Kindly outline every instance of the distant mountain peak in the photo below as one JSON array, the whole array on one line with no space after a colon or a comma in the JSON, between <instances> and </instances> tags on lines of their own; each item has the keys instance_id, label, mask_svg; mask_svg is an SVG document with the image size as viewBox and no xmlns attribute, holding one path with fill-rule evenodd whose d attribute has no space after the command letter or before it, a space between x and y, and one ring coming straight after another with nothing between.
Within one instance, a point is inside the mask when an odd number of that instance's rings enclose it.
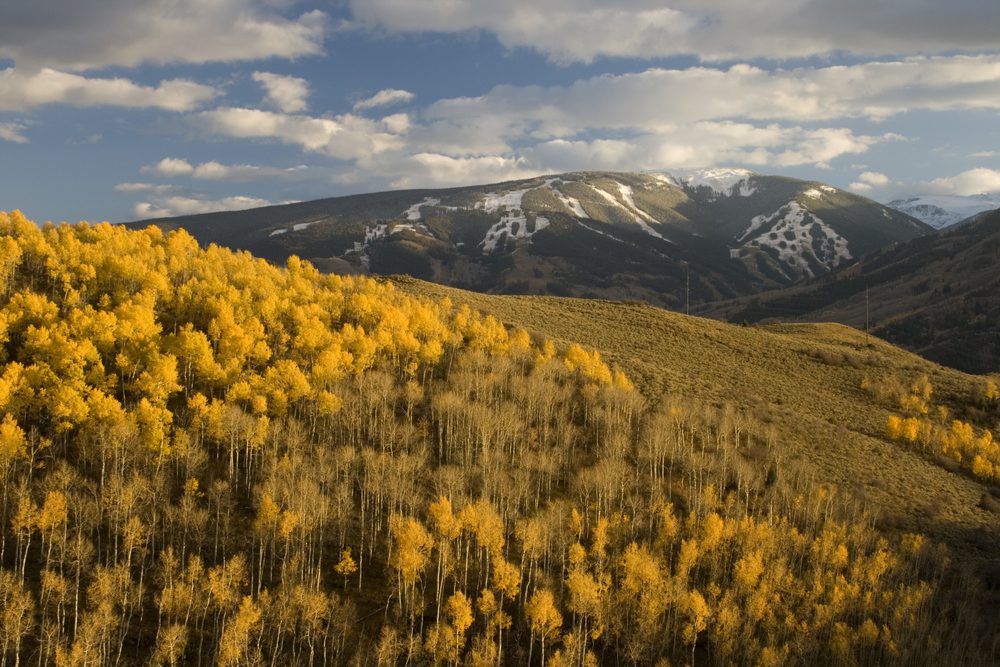
<instances>
[{"instance_id":1,"label":"distant mountain peak","mask_svg":"<svg viewBox=\"0 0 1000 667\"><path fill-rule=\"evenodd\" d=\"M970 196L950 195L926 195L901 198L887 203L886 206L903 212L937 229L942 229L962 222L974 216L1000 207L1000 193L984 193Z\"/></svg>"},{"instance_id":2,"label":"distant mountain peak","mask_svg":"<svg viewBox=\"0 0 1000 667\"><path fill-rule=\"evenodd\" d=\"M757 189L751 181L757 174L748 170L739 168L713 168L684 173L679 178L673 177L678 182L693 190L701 188L707 188L713 192L712 196L716 198L735 196L748 197L753 195Z\"/></svg>"}]
</instances>

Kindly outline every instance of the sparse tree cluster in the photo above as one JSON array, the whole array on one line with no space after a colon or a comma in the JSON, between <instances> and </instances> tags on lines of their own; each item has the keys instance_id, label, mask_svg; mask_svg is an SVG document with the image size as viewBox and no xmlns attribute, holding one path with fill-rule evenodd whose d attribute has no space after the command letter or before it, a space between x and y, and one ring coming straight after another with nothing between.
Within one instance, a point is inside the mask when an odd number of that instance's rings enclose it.
<instances>
[{"instance_id":1,"label":"sparse tree cluster","mask_svg":"<svg viewBox=\"0 0 1000 667\"><path fill-rule=\"evenodd\" d=\"M965 420L954 418L946 405L932 403L933 387L925 374L907 385L893 376L876 382L866 377L861 386L884 402L895 404L902 414L891 414L886 418L885 434L892 440L918 447L923 451L953 461L983 481L1000 483L1000 443L994 439L993 430L975 424L973 419ZM995 382L985 379L974 384L970 393L970 404L982 421L995 410L999 394Z\"/></svg>"}]
</instances>

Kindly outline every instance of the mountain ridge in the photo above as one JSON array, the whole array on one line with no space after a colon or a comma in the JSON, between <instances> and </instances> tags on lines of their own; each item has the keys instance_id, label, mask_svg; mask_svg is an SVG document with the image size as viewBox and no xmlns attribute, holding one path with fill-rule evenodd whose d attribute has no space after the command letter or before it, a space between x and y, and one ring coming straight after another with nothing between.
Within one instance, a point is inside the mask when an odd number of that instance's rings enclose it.
<instances>
[{"instance_id":1,"label":"mountain ridge","mask_svg":"<svg viewBox=\"0 0 1000 667\"><path fill-rule=\"evenodd\" d=\"M887 244L927 234L931 228L905 214L825 184L734 169L717 169L674 175L657 172L571 172L493 184L432 190L408 190L354 195L248 210L134 222L131 226L154 224L168 229L183 226L200 241L246 250L280 264L293 254L308 259L325 272L403 274L481 292L547 294L642 300L670 308L750 294L830 271Z\"/></svg>"},{"instance_id":2,"label":"mountain ridge","mask_svg":"<svg viewBox=\"0 0 1000 667\"><path fill-rule=\"evenodd\" d=\"M900 198L886 203L887 207L893 208L914 217L939 230L968 221L978 215L1000 207L1000 193L984 194L964 196L954 195L925 195Z\"/></svg>"},{"instance_id":3,"label":"mountain ridge","mask_svg":"<svg viewBox=\"0 0 1000 667\"><path fill-rule=\"evenodd\" d=\"M808 321L835 321L863 329L868 319L872 332L938 362L970 372L984 373L1000 370L1000 337L994 324L1000 316L1000 210L978 215L965 224L880 251L841 271L794 286L728 302L712 303L698 312L731 321L766 322L781 320Z\"/></svg>"}]
</instances>

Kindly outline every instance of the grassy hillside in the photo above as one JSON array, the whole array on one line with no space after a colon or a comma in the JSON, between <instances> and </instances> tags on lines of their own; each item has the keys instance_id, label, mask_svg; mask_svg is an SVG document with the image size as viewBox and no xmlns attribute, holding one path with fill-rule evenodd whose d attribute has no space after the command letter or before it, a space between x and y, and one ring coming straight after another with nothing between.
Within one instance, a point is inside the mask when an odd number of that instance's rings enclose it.
<instances>
[{"instance_id":1,"label":"grassy hillside","mask_svg":"<svg viewBox=\"0 0 1000 667\"><path fill-rule=\"evenodd\" d=\"M3 662L67 665L454 664L486 665L705 664L994 664L996 538L989 485L1000 468L1000 447L991 440L1000 402L996 387L922 361L883 343L869 349L848 329L745 329L628 304L486 296L421 283L326 275L293 256L284 268L215 246L201 250L188 233L82 224L38 228L16 213L0 215L0 646ZM954 415L951 431L933 421Z\"/></svg>"},{"instance_id":2,"label":"grassy hillside","mask_svg":"<svg viewBox=\"0 0 1000 667\"><path fill-rule=\"evenodd\" d=\"M1000 318L1000 212L992 212L962 226L887 249L821 279L749 298L713 304L704 309L705 314L734 321L791 320L835 321L863 328L865 321L867 292L868 315L875 334L931 359L966 371L979 373L1000 371L1000 332L995 324Z\"/></svg>"},{"instance_id":3,"label":"grassy hillside","mask_svg":"<svg viewBox=\"0 0 1000 667\"><path fill-rule=\"evenodd\" d=\"M673 313L644 304L556 298L480 295L404 278L393 278L404 291L420 295L447 298L493 314L508 323L563 341L582 341L625 370L650 397L679 393L741 408L774 427L784 461L860 495L887 523L929 532L956 545L962 553L978 552L996 563L1000 524L997 515L981 507L982 496L991 489L971 476L951 473L946 464L887 441L884 425L894 406L877 404L861 386L863 378L893 375L909 380L926 374L940 399L961 415L983 380L934 363L849 327L835 324L786 324L742 326ZM981 416L993 428L1000 426L1000 414Z\"/></svg>"}]
</instances>

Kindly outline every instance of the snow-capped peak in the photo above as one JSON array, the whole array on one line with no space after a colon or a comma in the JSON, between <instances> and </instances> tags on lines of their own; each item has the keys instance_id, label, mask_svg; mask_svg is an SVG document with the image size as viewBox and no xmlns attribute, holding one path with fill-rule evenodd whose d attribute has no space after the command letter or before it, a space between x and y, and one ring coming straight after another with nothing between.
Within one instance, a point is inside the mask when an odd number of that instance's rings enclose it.
<instances>
[{"instance_id":1,"label":"snow-capped peak","mask_svg":"<svg viewBox=\"0 0 1000 667\"><path fill-rule=\"evenodd\" d=\"M679 180L689 188L693 190L700 188L709 188L712 192L712 198L735 196L747 197L753 195L757 189L751 180L755 173L744 169L734 168L713 168L692 172L683 176Z\"/></svg>"},{"instance_id":2,"label":"snow-capped peak","mask_svg":"<svg viewBox=\"0 0 1000 667\"><path fill-rule=\"evenodd\" d=\"M938 229L950 226L982 212L1000 208L1000 193L992 193L968 196L948 195L930 195L900 199L887 203L886 206L898 210L918 219L927 224Z\"/></svg>"}]
</instances>

